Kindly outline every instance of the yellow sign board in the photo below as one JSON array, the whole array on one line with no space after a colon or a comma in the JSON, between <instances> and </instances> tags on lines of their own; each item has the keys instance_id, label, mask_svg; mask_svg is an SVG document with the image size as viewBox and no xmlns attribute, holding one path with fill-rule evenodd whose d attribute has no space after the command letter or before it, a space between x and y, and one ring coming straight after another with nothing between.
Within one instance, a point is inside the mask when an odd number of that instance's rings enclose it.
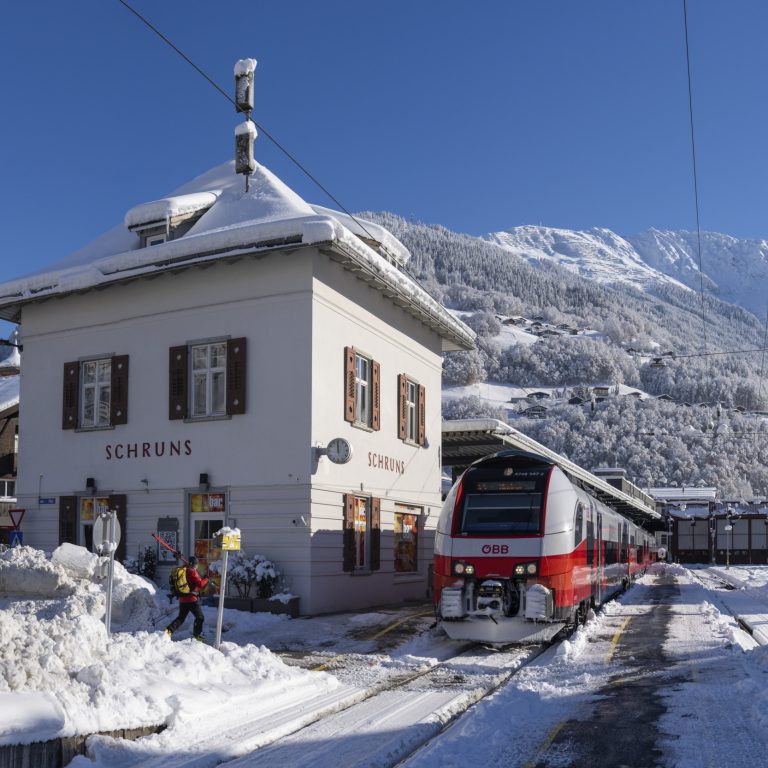
<instances>
[{"instance_id":1,"label":"yellow sign board","mask_svg":"<svg viewBox=\"0 0 768 768\"><path fill-rule=\"evenodd\" d=\"M241 548L241 538L239 533L230 532L222 534L222 538L221 549L228 551L239 551Z\"/></svg>"}]
</instances>

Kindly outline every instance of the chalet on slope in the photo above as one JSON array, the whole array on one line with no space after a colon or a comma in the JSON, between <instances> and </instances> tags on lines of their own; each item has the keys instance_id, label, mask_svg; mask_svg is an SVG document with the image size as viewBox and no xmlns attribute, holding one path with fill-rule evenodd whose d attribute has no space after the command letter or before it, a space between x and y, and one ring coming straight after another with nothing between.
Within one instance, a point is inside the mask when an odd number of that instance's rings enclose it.
<instances>
[{"instance_id":1,"label":"chalet on slope","mask_svg":"<svg viewBox=\"0 0 768 768\"><path fill-rule=\"evenodd\" d=\"M212 534L225 525L241 529L243 551L272 559L306 614L421 598L427 593L433 534L441 503L441 356L444 351L472 349L475 335L405 274L409 251L384 228L306 203L263 166L255 166L247 190L229 162L193 180L174 195L133 207L122 225L46 272L0 285L0 317L20 324L24 335L21 444L17 489L26 543L49 550L66 541L90 547L94 519L102 509L117 509L124 537L117 555L134 554L154 543L150 533L159 530L185 554L197 554L203 568L219 558Z\"/></svg>"},{"instance_id":2,"label":"chalet on slope","mask_svg":"<svg viewBox=\"0 0 768 768\"><path fill-rule=\"evenodd\" d=\"M16 491L18 444L19 402L19 383L20 375L18 350L14 347L0 347L0 544L10 545L10 531L15 522L7 511L16 508Z\"/></svg>"}]
</instances>

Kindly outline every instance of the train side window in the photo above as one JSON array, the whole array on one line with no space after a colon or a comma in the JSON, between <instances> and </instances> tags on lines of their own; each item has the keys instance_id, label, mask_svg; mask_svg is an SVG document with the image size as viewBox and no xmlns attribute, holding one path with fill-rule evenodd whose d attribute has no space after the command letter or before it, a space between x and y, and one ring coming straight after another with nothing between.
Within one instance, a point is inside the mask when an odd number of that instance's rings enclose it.
<instances>
[{"instance_id":1,"label":"train side window","mask_svg":"<svg viewBox=\"0 0 768 768\"><path fill-rule=\"evenodd\" d=\"M583 538L583 527L584 509L582 504L578 501L576 508L574 528L574 546L578 546Z\"/></svg>"}]
</instances>

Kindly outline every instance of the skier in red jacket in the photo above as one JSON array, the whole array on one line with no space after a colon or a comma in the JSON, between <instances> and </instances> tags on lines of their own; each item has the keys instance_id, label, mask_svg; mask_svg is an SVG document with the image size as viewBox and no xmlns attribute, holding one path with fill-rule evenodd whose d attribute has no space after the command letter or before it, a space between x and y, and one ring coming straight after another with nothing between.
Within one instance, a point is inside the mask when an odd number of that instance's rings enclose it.
<instances>
[{"instance_id":1,"label":"skier in red jacket","mask_svg":"<svg viewBox=\"0 0 768 768\"><path fill-rule=\"evenodd\" d=\"M198 598L199 592L205 589L209 582L208 578L201 578L197 571L196 566L198 561L195 556L190 556L186 570L186 579L191 591L179 597L179 613L176 619L169 624L165 631L170 638L176 630L181 627L190 612L194 617L193 635L196 640L203 641L202 633L204 621L204 616Z\"/></svg>"}]
</instances>

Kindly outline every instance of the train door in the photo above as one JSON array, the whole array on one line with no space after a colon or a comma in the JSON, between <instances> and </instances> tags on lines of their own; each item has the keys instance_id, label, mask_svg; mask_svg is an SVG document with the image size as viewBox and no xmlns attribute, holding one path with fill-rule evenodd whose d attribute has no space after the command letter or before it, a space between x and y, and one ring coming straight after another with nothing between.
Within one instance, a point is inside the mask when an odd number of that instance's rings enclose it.
<instances>
[{"instance_id":1,"label":"train door","mask_svg":"<svg viewBox=\"0 0 768 768\"><path fill-rule=\"evenodd\" d=\"M602 532L602 515L598 510L597 515L596 568L597 574L597 580L595 592L595 601L596 605L602 604L603 594L604 566L603 539Z\"/></svg>"}]
</instances>

